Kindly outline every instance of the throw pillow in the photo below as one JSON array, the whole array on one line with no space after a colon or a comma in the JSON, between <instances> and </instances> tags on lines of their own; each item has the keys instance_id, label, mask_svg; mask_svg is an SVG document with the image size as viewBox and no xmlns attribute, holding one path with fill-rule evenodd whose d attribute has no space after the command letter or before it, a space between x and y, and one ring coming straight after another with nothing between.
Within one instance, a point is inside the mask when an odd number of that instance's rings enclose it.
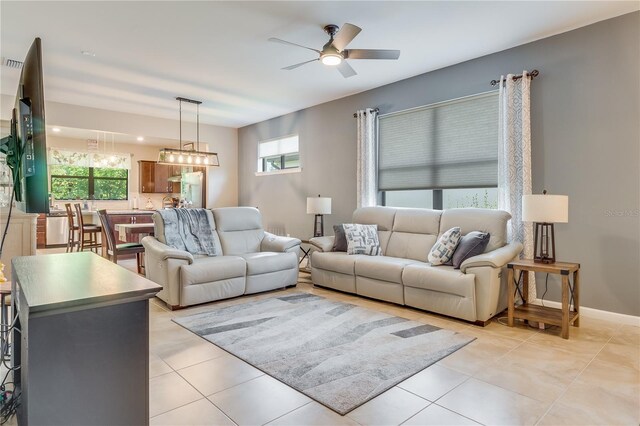
<instances>
[{"instance_id":1,"label":"throw pillow","mask_svg":"<svg viewBox=\"0 0 640 426\"><path fill-rule=\"evenodd\" d=\"M428 255L428 260L433 266L445 264L451 259L461 238L461 232L459 227L455 227L448 230L441 236L433 247Z\"/></svg>"},{"instance_id":2,"label":"throw pillow","mask_svg":"<svg viewBox=\"0 0 640 426\"><path fill-rule=\"evenodd\" d=\"M348 245L343 225L341 224L339 225L334 225L333 227L335 236L332 251L337 252L347 252Z\"/></svg>"},{"instance_id":3,"label":"throw pillow","mask_svg":"<svg viewBox=\"0 0 640 426\"><path fill-rule=\"evenodd\" d=\"M461 264L467 259L469 258L483 253L489 243L490 235L489 233L477 231L473 231L462 237L453 255L452 262L455 269L459 269Z\"/></svg>"},{"instance_id":4,"label":"throw pillow","mask_svg":"<svg viewBox=\"0 0 640 426\"><path fill-rule=\"evenodd\" d=\"M377 232L377 225L347 224L343 224L344 229L347 242L347 255L361 254L375 256L381 255L381 249Z\"/></svg>"}]
</instances>

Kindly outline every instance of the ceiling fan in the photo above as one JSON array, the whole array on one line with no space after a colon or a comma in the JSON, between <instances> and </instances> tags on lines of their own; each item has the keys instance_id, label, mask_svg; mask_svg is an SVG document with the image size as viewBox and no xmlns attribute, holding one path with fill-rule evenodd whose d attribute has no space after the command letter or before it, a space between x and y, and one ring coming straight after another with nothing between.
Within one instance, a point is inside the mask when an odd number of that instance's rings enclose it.
<instances>
[{"instance_id":1,"label":"ceiling fan","mask_svg":"<svg viewBox=\"0 0 640 426\"><path fill-rule=\"evenodd\" d=\"M345 79L357 74L355 70L346 62L346 59L376 59L395 60L399 58L400 50L360 49L346 49L346 46L360 33L361 28L350 23L346 23L340 28L336 25L331 24L324 27L325 32L330 36L329 41L323 46L322 50L312 48L277 38L268 38L269 41L300 47L313 51L319 54L318 58L281 68L285 70L292 70L308 63L320 60L324 64L330 66L335 66Z\"/></svg>"}]
</instances>

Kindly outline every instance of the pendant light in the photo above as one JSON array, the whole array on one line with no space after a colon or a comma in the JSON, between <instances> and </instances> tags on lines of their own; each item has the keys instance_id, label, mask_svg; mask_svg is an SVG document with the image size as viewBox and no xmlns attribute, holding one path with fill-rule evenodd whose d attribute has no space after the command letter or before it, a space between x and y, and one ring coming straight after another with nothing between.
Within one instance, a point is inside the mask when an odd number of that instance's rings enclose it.
<instances>
[{"instance_id":1,"label":"pendant light","mask_svg":"<svg viewBox=\"0 0 640 426\"><path fill-rule=\"evenodd\" d=\"M179 104L179 149L165 148L160 150L158 158L158 163L163 164L187 166L219 166L218 154L210 152L200 151L199 143L199 105L203 102L181 97L177 97ZM187 150L183 149L182 136L182 102L192 103L196 105L197 126L196 150Z\"/></svg>"}]
</instances>

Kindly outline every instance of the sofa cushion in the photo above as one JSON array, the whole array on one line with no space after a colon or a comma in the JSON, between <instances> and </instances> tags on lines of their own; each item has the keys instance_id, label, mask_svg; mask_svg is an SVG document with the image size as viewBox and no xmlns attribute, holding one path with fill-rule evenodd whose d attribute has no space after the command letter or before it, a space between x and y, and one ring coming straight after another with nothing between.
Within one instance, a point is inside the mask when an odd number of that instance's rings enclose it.
<instances>
[{"instance_id":1,"label":"sofa cushion","mask_svg":"<svg viewBox=\"0 0 640 426\"><path fill-rule=\"evenodd\" d=\"M298 264L298 258L296 254L291 252L280 253L276 252L259 252L239 255L246 261L247 267L247 275L257 275L279 271L290 269L297 268Z\"/></svg>"},{"instance_id":2,"label":"sofa cushion","mask_svg":"<svg viewBox=\"0 0 640 426\"><path fill-rule=\"evenodd\" d=\"M417 263L408 265L403 269L402 281L404 286L424 289L457 295L463 297L474 297L475 293L475 276L472 274L467 274L455 269L451 266L433 266L426 264Z\"/></svg>"},{"instance_id":3,"label":"sofa cushion","mask_svg":"<svg viewBox=\"0 0 640 426\"><path fill-rule=\"evenodd\" d=\"M261 243L264 236L264 231L262 227L262 220L260 212L256 208L250 207L232 207L230 208L217 208L212 210L223 251L225 255L235 255L259 252Z\"/></svg>"},{"instance_id":4,"label":"sofa cushion","mask_svg":"<svg viewBox=\"0 0 640 426\"><path fill-rule=\"evenodd\" d=\"M382 254L384 255L386 251L388 242L390 237L397 208L377 206L375 207L362 207L354 211L352 219L352 223L367 224L376 224L377 226L379 240Z\"/></svg>"},{"instance_id":5,"label":"sofa cushion","mask_svg":"<svg viewBox=\"0 0 640 426\"><path fill-rule=\"evenodd\" d=\"M460 242L454 253L450 263L454 266L455 269L459 269L461 264L467 259L471 257L476 256L483 253L487 246L490 238L491 234L477 231L472 231L461 238Z\"/></svg>"},{"instance_id":6,"label":"sofa cushion","mask_svg":"<svg viewBox=\"0 0 640 426\"><path fill-rule=\"evenodd\" d=\"M429 253L428 258L429 262L433 265L440 265L447 264L452 258L461 238L460 227L455 227L448 230L443 234L440 237Z\"/></svg>"},{"instance_id":7,"label":"sofa cushion","mask_svg":"<svg viewBox=\"0 0 640 426\"><path fill-rule=\"evenodd\" d=\"M489 209L467 208L454 209L444 210L441 218L440 231L442 233L453 227L460 227L462 235L465 235L472 231L478 231L490 233L490 239L485 252L490 252L507 244L507 222L511 219L511 215L507 211Z\"/></svg>"},{"instance_id":8,"label":"sofa cushion","mask_svg":"<svg viewBox=\"0 0 640 426\"><path fill-rule=\"evenodd\" d=\"M384 256L379 256L377 257L362 257L356 260L355 267L355 272L357 276L361 276L394 283L402 283L402 272L405 266L414 263L418 261L407 259Z\"/></svg>"},{"instance_id":9,"label":"sofa cushion","mask_svg":"<svg viewBox=\"0 0 640 426\"><path fill-rule=\"evenodd\" d=\"M313 268L316 268L340 273L355 276L355 265L356 259L363 258L369 258L369 256L363 255L349 255L344 252L313 252L311 258L311 264Z\"/></svg>"},{"instance_id":10,"label":"sofa cushion","mask_svg":"<svg viewBox=\"0 0 640 426\"><path fill-rule=\"evenodd\" d=\"M348 247L346 236L343 225L339 224L340 225L334 225L333 228L335 236L333 245L332 250L333 251L346 252Z\"/></svg>"},{"instance_id":11,"label":"sofa cushion","mask_svg":"<svg viewBox=\"0 0 640 426\"><path fill-rule=\"evenodd\" d=\"M181 282L183 286L199 284L246 276L246 263L243 258L234 256L219 256L215 257L196 257L191 265L185 265L180 268Z\"/></svg>"},{"instance_id":12,"label":"sofa cushion","mask_svg":"<svg viewBox=\"0 0 640 426\"><path fill-rule=\"evenodd\" d=\"M377 232L377 225L347 224L343 224L344 229L347 241L347 252L349 255L360 254L375 256L382 254Z\"/></svg>"}]
</instances>

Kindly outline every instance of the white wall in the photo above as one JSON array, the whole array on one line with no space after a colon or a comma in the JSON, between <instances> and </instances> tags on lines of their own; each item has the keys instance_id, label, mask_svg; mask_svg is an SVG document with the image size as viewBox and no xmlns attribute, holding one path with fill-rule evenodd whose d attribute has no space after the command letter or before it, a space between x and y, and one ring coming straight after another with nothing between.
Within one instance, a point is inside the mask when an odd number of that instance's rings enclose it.
<instances>
[{"instance_id":1,"label":"white wall","mask_svg":"<svg viewBox=\"0 0 640 426\"><path fill-rule=\"evenodd\" d=\"M179 135L179 120L170 120L152 117L84 107L53 102L45 102L46 125L137 135L141 135L147 138L173 139L177 148ZM238 162L237 129L232 128L201 124L200 131L201 149L218 153L221 167L209 167L208 176L207 207L238 206ZM9 121L15 100L12 96L2 95L0 99L0 119ZM183 120L183 142L196 141L196 124ZM142 159L157 160L157 146L153 157L146 150ZM56 138L48 137L50 146ZM143 155L142 150L138 155ZM135 181L137 186L137 176Z\"/></svg>"}]
</instances>

